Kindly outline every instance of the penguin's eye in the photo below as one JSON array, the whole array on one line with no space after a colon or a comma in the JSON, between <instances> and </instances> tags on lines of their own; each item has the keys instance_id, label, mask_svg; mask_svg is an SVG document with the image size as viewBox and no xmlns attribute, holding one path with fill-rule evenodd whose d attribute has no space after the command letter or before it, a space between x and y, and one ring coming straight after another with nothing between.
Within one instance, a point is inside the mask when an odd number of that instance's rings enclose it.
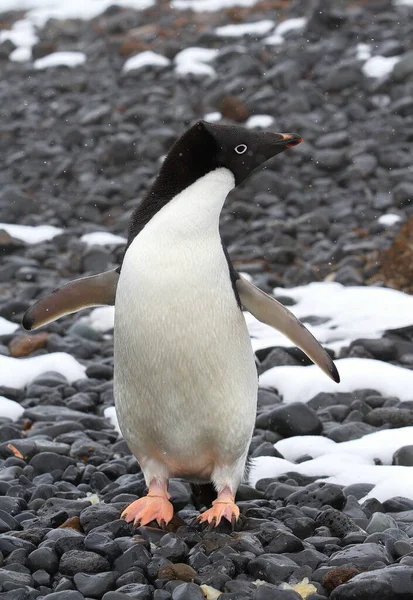
<instances>
[{"instance_id":1,"label":"penguin's eye","mask_svg":"<svg viewBox=\"0 0 413 600\"><path fill-rule=\"evenodd\" d=\"M235 147L235 152L238 154L244 154L247 150L247 146L244 144L239 144L239 145Z\"/></svg>"}]
</instances>

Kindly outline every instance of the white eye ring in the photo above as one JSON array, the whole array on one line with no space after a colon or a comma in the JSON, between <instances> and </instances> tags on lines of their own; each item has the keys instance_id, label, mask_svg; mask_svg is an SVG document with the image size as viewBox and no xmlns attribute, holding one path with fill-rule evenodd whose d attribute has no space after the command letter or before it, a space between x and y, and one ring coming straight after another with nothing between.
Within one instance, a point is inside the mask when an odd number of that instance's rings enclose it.
<instances>
[{"instance_id":1,"label":"white eye ring","mask_svg":"<svg viewBox=\"0 0 413 600\"><path fill-rule=\"evenodd\" d=\"M238 154L242 154L246 152L247 150L247 146L245 144L241 144L235 147L235 152Z\"/></svg>"}]
</instances>

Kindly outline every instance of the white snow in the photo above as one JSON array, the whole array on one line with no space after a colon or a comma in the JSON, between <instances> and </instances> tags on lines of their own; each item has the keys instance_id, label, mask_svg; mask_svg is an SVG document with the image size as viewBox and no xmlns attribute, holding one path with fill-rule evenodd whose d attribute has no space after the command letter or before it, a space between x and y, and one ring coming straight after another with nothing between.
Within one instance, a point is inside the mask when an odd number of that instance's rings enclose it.
<instances>
[{"instance_id":1,"label":"white snow","mask_svg":"<svg viewBox=\"0 0 413 600\"><path fill-rule=\"evenodd\" d=\"M86 20L91 19L105 11L109 6L113 5L113 0L73 0L62 2L62 0L1 0L0 8L3 12L11 10L28 10L26 16L30 21L39 26L44 25L48 19L52 18L59 19L81 19ZM154 4L154 0L115 0L118 6L133 8L138 10L142 10L151 6Z\"/></svg>"},{"instance_id":2,"label":"white snow","mask_svg":"<svg viewBox=\"0 0 413 600\"><path fill-rule=\"evenodd\" d=\"M90 327L94 329L103 333L113 330L114 326L114 306L101 306L103 307L98 307L92 310L89 315L80 319L81 322L86 324Z\"/></svg>"},{"instance_id":3,"label":"white snow","mask_svg":"<svg viewBox=\"0 0 413 600\"><path fill-rule=\"evenodd\" d=\"M236 6L243 7L250 7L256 4L259 0L171 0L171 8L182 10L190 9L196 12L209 12L218 11Z\"/></svg>"},{"instance_id":4,"label":"white snow","mask_svg":"<svg viewBox=\"0 0 413 600\"><path fill-rule=\"evenodd\" d=\"M202 118L206 121L211 123L218 122L222 119L222 114L219 112L210 112L212 113L208 113Z\"/></svg>"},{"instance_id":5,"label":"white snow","mask_svg":"<svg viewBox=\"0 0 413 600\"><path fill-rule=\"evenodd\" d=\"M0 43L6 39L11 39L17 47L10 55L11 60L22 62L29 61L31 57L31 48L38 40L35 27L42 27L50 18L61 19L81 19L88 20L102 13L113 4L113 0L72 0L64 2L60 0L0 0L0 12L12 11L26 11L25 18L18 21L14 24L11 30L0 31ZM140 10L152 6L155 0L116 0L117 6L130 7ZM67 66L76 66L72 64Z\"/></svg>"},{"instance_id":6,"label":"white snow","mask_svg":"<svg viewBox=\"0 0 413 600\"><path fill-rule=\"evenodd\" d=\"M386 226L392 226L399 222L401 220L401 216L392 213L388 213L383 215L379 217L378 222L383 225Z\"/></svg>"},{"instance_id":7,"label":"white snow","mask_svg":"<svg viewBox=\"0 0 413 600\"><path fill-rule=\"evenodd\" d=\"M395 5L400 5L413 6L413 0L393 0Z\"/></svg>"},{"instance_id":8,"label":"white snow","mask_svg":"<svg viewBox=\"0 0 413 600\"><path fill-rule=\"evenodd\" d=\"M156 66L165 67L169 65L171 61L164 56L158 53L151 51L145 51L137 54L127 59L122 68L122 72L127 72L133 70L137 70L144 67L149 66Z\"/></svg>"},{"instance_id":9,"label":"white snow","mask_svg":"<svg viewBox=\"0 0 413 600\"><path fill-rule=\"evenodd\" d=\"M370 58L371 56L371 48L369 44L363 43L358 43L356 46L356 58L360 60L366 60Z\"/></svg>"},{"instance_id":10,"label":"white snow","mask_svg":"<svg viewBox=\"0 0 413 600\"><path fill-rule=\"evenodd\" d=\"M19 327L20 326L15 323L11 322L6 319L2 317L0 317L0 335L7 335L12 333L18 329Z\"/></svg>"},{"instance_id":11,"label":"white snow","mask_svg":"<svg viewBox=\"0 0 413 600\"><path fill-rule=\"evenodd\" d=\"M275 29L272 35L264 39L264 43L271 45L278 45L283 43L285 34L291 31L304 29L307 23L307 20L304 16L299 18L295 18L287 19L279 24Z\"/></svg>"},{"instance_id":12,"label":"white snow","mask_svg":"<svg viewBox=\"0 0 413 600\"><path fill-rule=\"evenodd\" d=\"M216 34L221 37L239 37L249 35L261 36L270 32L275 26L274 20L265 20L249 23L232 24L219 27L214 30Z\"/></svg>"},{"instance_id":13,"label":"white snow","mask_svg":"<svg viewBox=\"0 0 413 600\"><path fill-rule=\"evenodd\" d=\"M114 427L119 434L122 435L121 432L117 418L115 406L110 406L104 409L104 417L108 419Z\"/></svg>"},{"instance_id":14,"label":"white snow","mask_svg":"<svg viewBox=\"0 0 413 600\"><path fill-rule=\"evenodd\" d=\"M0 396L0 417L6 417L12 420L12 421L16 421L24 412L24 408L18 403L3 396Z\"/></svg>"},{"instance_id":15,"label":"white snow","mask_svg":"<svg viewBox=\"0 0 413 600\"><path fill-rule=\"evenodd\" d=\"M341 379L339 385L330 379L315 365L307 366L281 366L270 369L262 374L259 379L260 386L276 388L282 396L285 403L300 402L307 402L320 392L334 393L341 392L352 392L356 390L366 388L376 390L386 396L395 396L404 401L413 399L413 371L381 361L372 359L350 358L335 360Z\"/></svg>"},{"instance_id":16,"label":"white snow","mask_svg":"<svg viewBox=\"0 0 413 600\"><path fill-rule=\"evenodd\" d=\"M34 226L28 226L5 223L0 223L0 230L4 230L12 237L23 241L28 244L35 244L49 240L63 232L63 229L48 225Z\"/></svg>"},{"instance_id":17,"label":"white snow","mask_svg":"<svg viewBox=\"0 0 413 600\"><path fill-rule=\"evenodd\" d=\"M264 129L271 126L274 122L274 118L270 115L260 114L256 114L258 115L253 115L246 120L245 126L250 129L258 128L262 128Z\"/></svg>"},{"instance_id":18,"label":"white snow","mask_svg":"<svg viewBox=\"0 0 413 600\"><path fill-rule=\"evenodd\" d=\"M184 75L190 74L213 77L215 74L215 70L208 63L214 60L219 53L219 49L211 49L199 47L189 47L179 52L175 57L175 70L177 74Z\"/></svg>"},{"instance_id":19,"label":"white snow","mask_svg":"<svg viewBox=\"0 0 413 600\"><path fill-rule=\"evenodd\" d=\"M0 30L0 43L8 39L14 43L16 47L10 55L10 59L17 62L24 62L31 59L31 48L37 41L34 25L27 19L22 19L15 22L10 30Z\"/></svg>"},{"instance_id":20,"label":"white snow","mask_svg":"<svg viewBox=\"0 0 413 600\"><path fill-rule=\"evenodd\" d=\"M82 52L55 52L38 59L34 61L33 65L35 69L41 70L52 67L60 66L71 67L75 67L85 63L86 61L86 55Z\"/></svg>"},{"instance_id":21,"label":"white snow","mask_svg":"<svg viewBox=\"0 0 413 600\"><path fill-rule=\"evenodd\" d=\"M86 378L85 372L86 368L68 354L63 352L58 352L29 358L13 358L0 355L0 385L20 389L31 383L34 379L45 372L52 371L61 373L70 383L79 379Z\"/></svg>"},{"instance_id":22,"label":"white snow","mask_svg":"<svg viewBox=\"0 0 413 600\"><path fill-rule=\"evenodd\" d=\"M380 459L384 464L391 465L393 454L400 448L406 445L411 445L413 441L413 426L396 429L389 429L375 432L354 440L338 443L330 439L319 436L297 436L281 440L275 444L275 448L282 454L284 458L290 461L294 461L306 454L314 458L322 457L328 454L351 454L373 462L375 458Z\"/></svg>"},{"instance_id":23,"label":"white snow","mask_svg":"<svg viewBox=\"0 0 413 600\"><path fill-rule=\"evenodd\" d=\"M393 71L394 66L399 62L401 57L397 56L390 57L378 56L373 56L366 61L362 67L362 71L366 77L377 78L383 77L389 74Z\"/></svg>"},{"instance_id":24,"label":"white snow","mask_svg":"<svg viewBox=\"0 0 413 600\"><path fill-rule=\"evenodd\" d=\"M81 241L91 246L98 245L109 246L113 246L125 244L127 241L127 239L121 236L113 234L109 232L101 231L103 232L94 232L82 235Z\"/></svg>"},{"instance_id":25,"label":"white snow","mask_svg":"<svg viewBox=\"0 0 413 600\"><path fill-rule=\"evenodd\" d=\"M288 307L298 318L302 319L309 316L325 317L326 322L318 325L306 325L320 342L337 351L346 346L355 338L376 338L381 336L385 330L407 326L413 324L413 297L401 292L383 287L351 286L347 287L335 282L315 282L308 285L285 289L277 287L274 291L275 296L287 296L296 301L295 305ZM261 323L248 313L244 313L251 335L254 350L268 347L293 345L290 341L272 328Z\"/></svg>"},{"instance_id":26,"label":"white snow","mask_svg":"<svg viewBox=\"0 0 413 600\"><path fill-rule=\"evenodd\" d=\"M404 428L379 431L351 441L340 443L318 436L303 436L289 438L276 443L275 448L286 458L262 457L255 459L251 472L250 481L254 486L259 479L266 477L277 477L289 471L311 476L327 477L326 481L343 485L358 483L368 483L376 485L362 500L374 497L381 501L396 496L402 496L413 499L413 481L411 475L411 467L391 466L393 454L400 448L413 442L413 426ZM292 462L306 453L314 458L298 465ZM382 461L383 465L374 465L375 458Z\"/></svg>"}]
</instances>

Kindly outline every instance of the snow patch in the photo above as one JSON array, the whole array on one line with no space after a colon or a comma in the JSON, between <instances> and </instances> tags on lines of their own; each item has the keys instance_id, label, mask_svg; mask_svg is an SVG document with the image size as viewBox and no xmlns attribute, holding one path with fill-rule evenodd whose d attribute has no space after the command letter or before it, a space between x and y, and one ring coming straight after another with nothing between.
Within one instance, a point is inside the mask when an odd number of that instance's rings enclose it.
<instances>
[{"instance_id":1,"label":"snow patch","mask_svg":"<svg viewBox=\"0 0 413 600\"><path fill-rule=\"evenodd\" d=\"M284 36L289 32L295 30L299 30L304 29L307 23L307 19L304 17L294 18L288 19L280 23L275 29L272 35L264 39L264 43L271 45L278 45L284 43Z\"/></svg>"},{"instance_id":2,"label":"snow patch","mask_svg":"<svg viewBox=\"0 0 413 600\"><path fill-rule=\"evenodd\" d=\"M103 232L94 232L83 235L80 240L85 243L89 246L102 245L113 246L125 244L128 240L124 237L107 232L101 231Z\"/></svg>"},{"instance_id":3,"label":"snow patch","mask_svg":"<svg viewBox=\"0 0 413 600\"><path fill-rule=\"evenodd\" d=\"M360 60L368 60L371 56L371 48L369 44L362 43L358 43L356 46L356 58Z\"/></svg>"},{"instance_id":4,"label":"snow patch","mask_svg":"<svg viewBox=\"0 0 413 600\"><path fill-rule=\"evenodd\" d=\"M1 8L2 12L14 10L28 10L26 16L31 22L40 27L44 25L48 19L52 18L59 19L76 19L89 20L104 12L109 6L113 5L113 0L72 0L65 2L61 0L1 0ZM154 5L154 0L116 0L116 5L119 6L141 10L148 8Z\"/></svg>"},{"instance_id":5,"label":"snow patch","mask_svg":"<svg viewBox=\"0 0 413 600\"><path fill-rule=\"evenodd\" d=\"M55 52L48 55L38 59L34 61L33 65L35 69L41 70L53 67L62 66L68 67L72 68L84 64L86 61L86 55L82 52Z\"/></svg>"},{"instance_id":6,"label":"snow patch","mask_svg":"<svg viewBox=\"0 0 413 600\"><path fill-rule=\"evenodd\" d=\"M293 299L297 304L288 307L300 320L312 315L327 320L319 325L305 325L320 342L337 351L349 345L352 340L359 338L374 338L381 337L384 331L412 325L413 297L398 291L381 287L351 286L347 287L335 282L315 282L308 285L286 289L277 287L274 291L275 296L287 296ZM244 313L251 336L254 351L264 348L278 346L291 347L292 343L284 336L270 327L260 322L248 313Z\"/></svg>"},{"instance_id":7,"label":"snow patch","mask_svg":"<svg viewBox=\"0 0 413 600\"><path fill-rule=\"evenodd\" d=\"M346 392L351 392L365 388L376 390L385 396L396 396L402 401L412 400L413 378L413 371L381 361L372 359L346 358L335 361L341 380L339 384L332 381L315 365L305 367L301 366L281 366L270 369L262 374L259 379L260 386L274 388L281 394L285 403L306 402L321 392L331 393Z\"/></svg>"},{"instance_id":8,"label":"snow patch","mask_svg":"<svg viewBox=\"0 0 413 600\"><path fill-rule=\"evenodd\" d=\"M110 406L104 409L104 417L107 418L114 427L117 432L121 435L122 435L117 418L115 406Z\"/></svg>"},{"instance_id":9,"label":"snow patch","mask_svg":"<svg viewBox=\"0 0 413 600\"><path fill-rule=\"evenodd\" d=\"M253 115L246 120L245 126L250 129L260 128L264 129L270 127L274 123L274 119L271 115L267 115L263 114L264 115Z\"/></svg>"},{"instance_id":10,"label":"snow patch","mask_svg":"<svg viewBox=\"0 0 413 600\"><path fill-rule=\"evenodd\" d=\"M171 0L171 8L175 9L184 10L190 9L196 12L213 12L237 6L242 7L250 7L255 5L259 0Z\"/></svg>"},{"instance_id":11,"label":"snow patch","mask_svg":"<svg viewBox=\"0 0 413 600\"><path fill-rule=\"evenodd\" d=\"M0 230L4 230L11 236L16 239L23 241L28 244L36 244L45 241L47 241L62 233L63 229L48 225L34 226L28 226L5 223L0 223Z\"/></svg>"},{"instance_id":12,"label":"snow patch","mask_svg":"<svg viewBox=\"0 0 413 600\"><path fill-rule=\"evenodd\" d=\"M399 222L402 219L401 216L391 213L387 213L389 214L382 215L378 220L379 223L385 226L392 226Z\"/></svg>"},{"instance_id":13,"label":"snow patch","mask_svg":"<svg viewBox=\"0 0 413 600\"><path fill-rule=\"evenodd\" d=\"M79 321L100 332L105 333L110 331L114 329L114 313L115 309L114 306L104 306L93 309L88 316L82 317Z\"/></svg>"},{"instance_id":14,"label":"snow patch","mask_svg":"<svg viewBox=\"0 0 413 600\"><path fill-rule=\"evenodd\" d=\"M283 440L275 444L275 448L286 458L262 457L255 459L251 472L250 481L254 486L259 479L270 477L277 477L287 472L296 472L309 476L327 477L326 482L348 485L359 483L369 483L375 486L360 502L370 498L375 498L382 502L395 496L401 496L413 499L413 483L411 479L411 467L391 465L393 454L400 448L411 443L413 432L413 426L397 429L385 430L366 435L359 439L340 443L318 436L299 436ZM314 459L298 464L291 462L308 453ZM384 465L375 465L374 459L380 459Z\"/></svg>"},{"instance_id":15,"label":"snow patch","mask_svg":"<svg viewBox=\"0 0 413 600\"><path fill-rule=\"evenodd\" d=\"M214 30L216 34L221 37L241 37L247 35L252 35L261 36L270 32L275 26L274 20L265 20L249 23L234 24L222 26Z\"/></svg>"},{"instance_id":16,"label":"snow patch","mask_svg":"<svg viewBox=\"0 0 413 600\"><path fill-rule=\"evenodd\" d=\"M10 55L10 60L17 62L24 62L30 60L32 55L31 50L32 46L38 41L33 23L26 19L22 19L15 22L10 30L4 30L0 31L0 43L6 40L10 40L14 43L16 47Z\"/></svg>"},{"instance_id":17,"label":"snow patch","mask_svg":"<svg viewBox=\"0 0 413 600\"><path fill-rule=\"evenodd\" d=\"M0 418L8 418L14 421L18 420L24 412L24 408L18 403L7 398L3 396L0 396Z\"/></svg>"},{"instance_id":18,"label":"snow patch","mask_svg":"<svg viewBox=\"0 0 413 600\"><path fill-rule=\"evenodd\" d=\"M165 67L169 65L171 61L167 58L161 54L150 51L144 51L133 56L128 59L124 64L122 68L122 72L127 72L133 70L137 70L144 67L149 66L154 66Z\"/></svg>"},{"instance_id":19,"label":"snow patch","mask_svg":"<svg viewBox=\"0 0 413 600\"><path fill-rule=\"evenodd\" d=\"M52 371L60 373L71 383L76 380L86 378L85 371L85 367L78 362L69 354L62 352L48 354L29 358L13 358L0 355L0 385L19 389L24 387L31 383L34 379L45 372Z\"/></svg>"},{"instance_id":20,"label":"snow patch","mask_svg":"<svg viewBox=\"0 0 413 600\"><path fill-rule=\"evenodd\" d=\"M11 322L6 319L2 317L0 317L0 335L8 335L15 332L19 327L20 326L15 323Z\"/></svg>"},{"instance_id":21,"label":"snow patch","mask_svg":"<svg viewBox=\"0 0 413 600\"><path fill-rule=\"evenodd\" d=\"M218 122L222 119L222 114L219 112L210 112L212 113L208 113L202 118L206 121L211 123Z\"/></svg>"},{"instance_id":22,"label":"snow patch","mask_svg":"<svg viewBox=\"0 0 413 600\"><path fill-rule=\"evenodd\" d=\"M400 61L401 57L397 56L388 57L380 56L373 56L366 61L362 67L363 74L367 77L374 78L378 78L386 76L392 72L395 65Z\"/></svg>"},{"instance_id":23,"label":"snow patch","mask_svg":"<svg viewBox=\"0 0 413 600\"><path fill-rule=\"evenodd\" d=\"M175 70L177 74L184 76L190 74L213 77L215 74L215 70L208 63L214 60L219 53L219 49L211 49L199 47L189 47L179 52L175 57Z\"/></svg>"}]
</instances>

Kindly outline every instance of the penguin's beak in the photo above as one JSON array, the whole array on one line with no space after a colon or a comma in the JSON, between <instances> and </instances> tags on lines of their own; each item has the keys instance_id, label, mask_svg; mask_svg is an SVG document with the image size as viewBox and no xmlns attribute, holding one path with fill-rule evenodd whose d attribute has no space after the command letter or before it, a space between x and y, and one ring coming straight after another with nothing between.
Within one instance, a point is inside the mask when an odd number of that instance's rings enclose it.
<instances>
[{"instance_id":1,"label":"penguin's beak","mask_svg":"<svg viewBox=\"0 0 413 600\"><path fill-rule=\"evenodd\" d=\"M298 134L288 133L280 133L282 134L277 134L281 136L281 140L279 140L278 144L285 146L285 148L290 148L295 146L301 143L303 140Z\"/></svg>"}]
</instances>

